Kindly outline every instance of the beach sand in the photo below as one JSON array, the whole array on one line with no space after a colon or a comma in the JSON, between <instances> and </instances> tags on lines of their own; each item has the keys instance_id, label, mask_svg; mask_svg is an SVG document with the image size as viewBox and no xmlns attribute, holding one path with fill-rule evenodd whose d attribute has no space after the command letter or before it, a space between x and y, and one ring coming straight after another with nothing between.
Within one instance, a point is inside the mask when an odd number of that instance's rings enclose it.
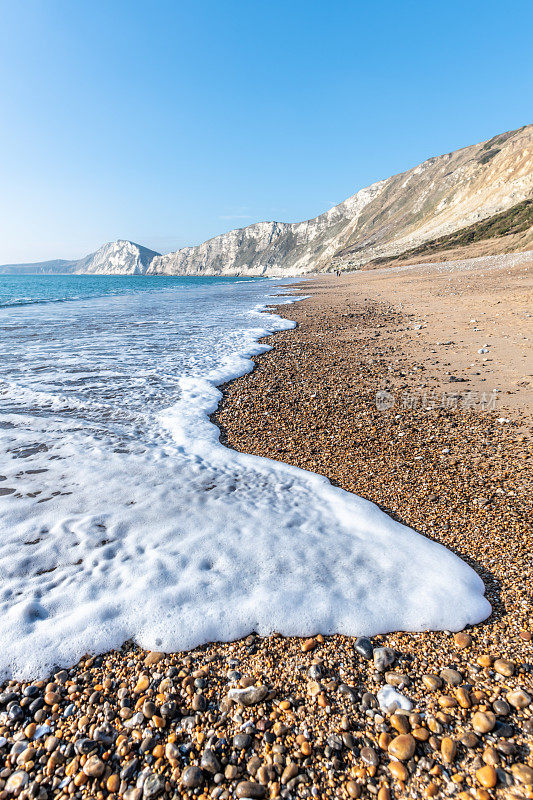
<instances>
[{"instance_id":1,"label":"beach sand","mask_svg":"<svg viewBox=\"0 0 533 800\"><path fill-rule=\"evenodd\" d=\"M463 633L393 633L374 638L375 660L365 658L366 645L346 636L318 636L308 639L250 636L240 642L208 645L186 654L147 654L129 643L120 651L85 659L47 681L4 686L0 702L7 712L0 722L0 800L19 785L31 797L124 797L129 800L162 796L229 797L429 797L445 795L486 800L494 796L533 797L533 648L531 500L531 319L527 301L532 292L531 262L512 267L499 266L439 270L421 266L395 274L373 270L337 277L324 275L297 285L295 291L312 297L277 311L298 323L296 330L278 333L269 340L273 350L256 358L255 372L228 384L216 420L229 447L290 463L326 476L335 484L375 502L391 515L454 551L482 575L494 612L489 620ZM412 710L391 715L378 707L378 691L388 684L412 701ZM249 696L229 690L256 686Z\"/></svg>"}]
</instances>

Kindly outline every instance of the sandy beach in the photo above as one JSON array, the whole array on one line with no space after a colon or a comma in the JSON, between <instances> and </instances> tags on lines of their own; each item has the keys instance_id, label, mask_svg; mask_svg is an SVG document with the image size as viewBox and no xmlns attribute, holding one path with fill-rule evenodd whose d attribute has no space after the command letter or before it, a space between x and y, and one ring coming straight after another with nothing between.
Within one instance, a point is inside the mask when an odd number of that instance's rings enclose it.
<instances>
[{"instance_id":1,"label":"sandy beach","mask_svg":"<svg viewBox=\"0 0 533 800\"><path fill-rule=\"evenodd\" d=\"M318 634L310 639L250 636L236 643L208 645L188 653L147 653L130 644L103 656L89 657L41 682L5 684L0 695L0 796L118 798L189 797L193 798L300 797L378 798L451 796L488 800L494 796L533 798L533 618L531 608L531 505L532 323L531 308L533 259L491 261L316 277L292 289L310 298L277 311L297 323L297 328L271 337L272 350L256 358L254 372L227 385L216 419L224 442L233 449L283 461L328 477L332 483L373 501L393 517L454 551L482 577L494 613L487 621L464 632L391 633L366 640ZM395 713L387 692L401 693Z\"/></svg>"}]
</instances>

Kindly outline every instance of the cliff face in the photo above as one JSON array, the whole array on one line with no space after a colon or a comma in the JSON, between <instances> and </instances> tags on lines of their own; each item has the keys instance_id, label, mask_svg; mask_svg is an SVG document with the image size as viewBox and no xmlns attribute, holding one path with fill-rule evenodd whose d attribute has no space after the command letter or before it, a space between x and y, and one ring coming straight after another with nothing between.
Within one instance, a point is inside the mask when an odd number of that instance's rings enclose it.
<instances>
[{"instance_id":1,"label":"cliff face","mask_svg":"<svg viewBox=\"0 0 533 800\"><path fill-rule=\"evenodd\" d=\"M514 131L502 134L486 142L433 158L401 174L373 184L316 218L299 223L261 222L220 235L197 246L184 248L162 256L139 245L123 240L105 245L97 252L77 261L0 267L0 271L38 271L104 274L221 275L297 275L312 271L326 271L338 268L356 268L376 259L392 258L404 252L500 213L533 196L533 124Z\"/></svg>"},{"instance_id":2,"label":"cliff face","mask_svg":"<svg viewBox=\"0 0 533 800\"><path fill-rule=\"evenodd\" d=\"M96 252L77 260L57 260L25 264L6 265L0 266L0 274L122 274L126 275L145 274L152 260L159 254L142 246L126 240L118 240L104 245Z\"/></svg>"},{"instance_id":3,"label":"cliff face","mask_svg":"<svg viewBox=\"0 0 533 800\"><path fill-rule=\"evenodd\" d=\"M117 241L103 245L99 250L79 261L75 270L78 273L103 274L117 274L140 275L145 274L154 258L160 256L156 252L142 246L126 240L117 240Z\"/></svg>"},{"instance_id":4,"label":"cliff face","mask_svg":"<svg viewBox=\"0 0 533 800\"><path fill-rule=\"evenodd\" d=\"M533 125L501 135L489 141L433 158L406 172L374 184L316 218L302 223L260 223L216 237L196 247L185 248L153 259L147 272L160 274L259 275L295 275L311 271L360 266L378 257L393 256L427 241L452 232L502 211L533 195Z\"/></svg>"}]
</instances>

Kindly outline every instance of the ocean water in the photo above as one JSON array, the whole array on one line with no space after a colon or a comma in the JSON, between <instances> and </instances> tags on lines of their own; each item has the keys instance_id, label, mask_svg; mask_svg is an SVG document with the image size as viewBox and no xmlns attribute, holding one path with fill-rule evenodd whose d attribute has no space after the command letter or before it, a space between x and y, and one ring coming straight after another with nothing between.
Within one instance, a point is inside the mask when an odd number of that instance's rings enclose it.
<instances>
[{"instance_id":1,"label":"ocean water","mask_svg":"<svg viewBox=\"0 0 533 800\"><path fill-rule=\"evenodd\" d=\"M392 630L459 629L490 614L481 579L465 563L441 546L390 519L373 504L331 486L325 478L270 460L231 451L219 444L217 428L208 419L221 397L216 385L253 368L249 357L269 348L257 339L292 324L260 309L286 290L282 281L198 278L0 276L0 643L0 677L44 675L51 667L71 664L86 652L102 652L132 638L148 649L171 650L194 647L206 641L233 639L251 632L308 635L318 632L369 635Z\"/></svg>"}]
</instances>

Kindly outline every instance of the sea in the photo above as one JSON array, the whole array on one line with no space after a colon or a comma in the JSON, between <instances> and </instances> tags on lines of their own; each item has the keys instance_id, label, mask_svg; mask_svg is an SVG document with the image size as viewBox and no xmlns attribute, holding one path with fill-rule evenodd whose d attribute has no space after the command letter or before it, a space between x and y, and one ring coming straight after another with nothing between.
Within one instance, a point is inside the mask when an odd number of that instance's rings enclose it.
<instances>
[{"instance_id":1,"label":"sea","mask_svg":"<svg viewBox=\"0 0 533 800\"><path fill-rule=\"evenodd\" d=\"M324 477L275 461L233 451L220 444L218 428L209 419L221 400L219 385L254 368L252 358L271 347L265 338L294 324L274 314L271 305L296 301L284 280L193 277L63 276L0 276L0 678L45 676L54 667L71 665L84 654L103 652L133 639L146 649L165 651L194 648L208 641L229 641L253 632L308 636L317 632L368 635L396 630L458 629L487 617L490 612L482 581L470 567L443 547L389 518L373 504L333 486Z\"/></svg>"}]
</instances>

